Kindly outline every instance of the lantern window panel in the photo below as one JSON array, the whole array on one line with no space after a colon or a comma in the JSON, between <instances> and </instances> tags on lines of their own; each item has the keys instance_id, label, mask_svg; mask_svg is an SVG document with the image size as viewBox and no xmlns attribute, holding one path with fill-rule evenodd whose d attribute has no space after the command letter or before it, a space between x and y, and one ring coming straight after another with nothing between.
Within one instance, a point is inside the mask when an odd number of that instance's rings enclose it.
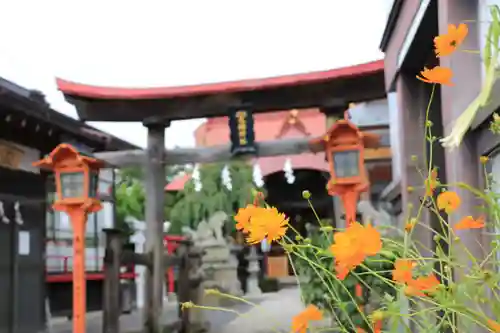
<instances>
[{"instance_id":1,"label":"lantern window panel","mask_svg":"<svg viewBox=\"0 0 500 333\"><path fill-rule=\"evenodd\" d=\"M60 174L61 190L62 199L73 198L80 198L85 196L84 190L85 180L85 174L83 170L80 172L63 172Z\"/></svg>"},{"instance_id":2,"label":"lantern window panel","mask_svg":"<svg viewBox=\"0 0 500 333\"><path fill-rule=\"evenodd\" d=\"M359 163L359 150L353 149L355 150L337 151L332 152L332 158L335 175L338 178L344 178L355 177L360 176Z\"/></svg>"}]
</instances>

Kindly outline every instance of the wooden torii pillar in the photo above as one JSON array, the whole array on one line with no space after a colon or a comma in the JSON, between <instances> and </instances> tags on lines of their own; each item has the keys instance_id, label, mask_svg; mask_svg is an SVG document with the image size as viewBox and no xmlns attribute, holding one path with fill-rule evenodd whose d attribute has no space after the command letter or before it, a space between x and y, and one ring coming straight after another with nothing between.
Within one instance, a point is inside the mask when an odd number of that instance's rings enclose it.
<instances>
[{"instance_id":1,"label":"wooden torii pillar","mask_svg":"<svg viewBox=\"0 0 500 333\"><path fill-rule=\"evenodd\" d=\"M162 331L160 319L163 311L163 295L164 275L163 254L164 250L163 243L164 197L164 188L166 184L165 168L163 164L165 156L165 130L170 125L168 121L149 124L143 124L148 128L147 137L147 144L145 164L146 168L145 190L146 194L145 209L146 230L145 253L152 253L152 267L146 270L145 283L145 295L143 322L146 332L156 333Z\"/></svg>"}]
</instances>

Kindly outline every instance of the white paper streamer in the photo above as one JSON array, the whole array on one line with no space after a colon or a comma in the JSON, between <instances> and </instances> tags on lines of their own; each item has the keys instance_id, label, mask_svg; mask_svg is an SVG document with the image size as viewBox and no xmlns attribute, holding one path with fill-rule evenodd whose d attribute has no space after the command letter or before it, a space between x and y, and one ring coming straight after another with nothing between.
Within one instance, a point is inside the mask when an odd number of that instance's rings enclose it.
<instances>
[{"instance_id":1,"label":"white paper streamer","mask_svg":"<svg viewBox=\"0 0 500 333\"><path fill-rule=\"evenodd\" d=\"M288 184L293 184L295 181L295 177L293 171L291 160L290 158L287 158L284 165L283 172L284 170L286 180Z\"/></svg>"},{"instance_id":2,"label":"white paper streamer","mask_svg":"<svg viewBox=\"0 0 500 333\"><path fill-rule=\"evenodd\" d=\"M192 173L192 177L194 184L194 188L196 192L200 192L202 188L202 183L200 177L199 165L197 163L194 168Z\"/></svg>"},{"instance_id":3,"label":"white paper streamer","mask_svg":"<svg viewBox=\"0 0 500 333\"><path fill-rule=\"evenodd\" d=\"M230 191L232 191L232 181L230 171L228 165L225 165L221 172L222 184Z\"/></svg>"},{"instance_id":4,"label":"white paper streamer","mask_svg":"<svg viewBox=\"0 0 500 333\"><path fill-rule=\"evenodd\" d=\"M253 166L253 181L256 186L260 188L264 186L264 183L261 169L258 163L256 161Z\"/></svg>"}]
</instances>

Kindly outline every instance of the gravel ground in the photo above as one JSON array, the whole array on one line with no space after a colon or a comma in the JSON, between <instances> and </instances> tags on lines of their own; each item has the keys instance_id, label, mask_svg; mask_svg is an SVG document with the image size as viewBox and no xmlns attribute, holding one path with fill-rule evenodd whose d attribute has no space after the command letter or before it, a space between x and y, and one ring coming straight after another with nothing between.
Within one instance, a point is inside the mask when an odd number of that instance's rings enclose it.
<instances>
[{"instance_id":1,"label":"gravel ground","mask_svg":"<svg viewBox=\"0 0 500 333\"><path fill-rule=\"evenodd\" d=\"M205 319L210 323L210 332L217 333L223 330L224 327L230 322L236 319L238 315L230 312L216 311L206 311ZM120 316L120 327L123 332L141 332L141 313L138 311L131 314ZM102 312L93 312L87 314L87 333L102 333ZM48 333L72 333L72 322L65 318L54 318L51 322L51 329ZM164 320L164 324L173 323L177 318L177 308L175 304L165 307L163 316ZM224 308L229 308L240 313L244 313L252 310L252 306L244 303L238 303ZM259 299L251 301L259 303Z\"/></svg>"},{"instance_id":2,"label":"gravel ground","mask_svg":"<svg viewBox=\"0 0 500 333\"><path fill-rule=\"evenodd\" d=\"M236 317L230 322L226 324L217 332L213 331L213 333L263 333L290 332L292 318L303 310L304 307L300 299L300 294L297 287L281 289L278 293L274 293L267 296L260 302L259 306L248 310L245 316ZM329 319L323 321L311 323L311 326L317 328L329 326Z\"/></svg>"},{"instance_id":3,"label":"gravel ground","mask_svg":"<svg viewBox=\"0 0 500 333\"><path fill-rule=\"evenodd\" d=\"M124 332L137 332L141 331L142 316L140 312L138 311L120 317L120 329ZM87 314L87 326L86 333L102 333L102 312L93 312ZM72 333L72 321L62 318L55 318L51 322L52 326L48 333ZM172 304L165 306L163 315L164 323L165 324L171 323L177 319L177 304Z\"/></svg>"}]
</instances>

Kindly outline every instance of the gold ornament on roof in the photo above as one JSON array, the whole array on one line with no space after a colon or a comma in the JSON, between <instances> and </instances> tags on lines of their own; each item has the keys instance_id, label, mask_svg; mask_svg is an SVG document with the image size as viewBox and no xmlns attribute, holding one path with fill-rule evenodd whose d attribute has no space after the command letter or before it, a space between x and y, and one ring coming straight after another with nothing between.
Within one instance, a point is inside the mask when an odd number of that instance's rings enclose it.
<instances>
[{"instance_id":1,"label":"gold ornament on roof","mask_svg":"<svg viewBox=\"0 0 500 333\"><path fill-rule=\"evenodd\" d=\"M295 109L292 109L289 114L289 116L288 123L292 125L296 123L297 122L297 118L299 113L299 110Z\"/></svg>"}]
</instances>

